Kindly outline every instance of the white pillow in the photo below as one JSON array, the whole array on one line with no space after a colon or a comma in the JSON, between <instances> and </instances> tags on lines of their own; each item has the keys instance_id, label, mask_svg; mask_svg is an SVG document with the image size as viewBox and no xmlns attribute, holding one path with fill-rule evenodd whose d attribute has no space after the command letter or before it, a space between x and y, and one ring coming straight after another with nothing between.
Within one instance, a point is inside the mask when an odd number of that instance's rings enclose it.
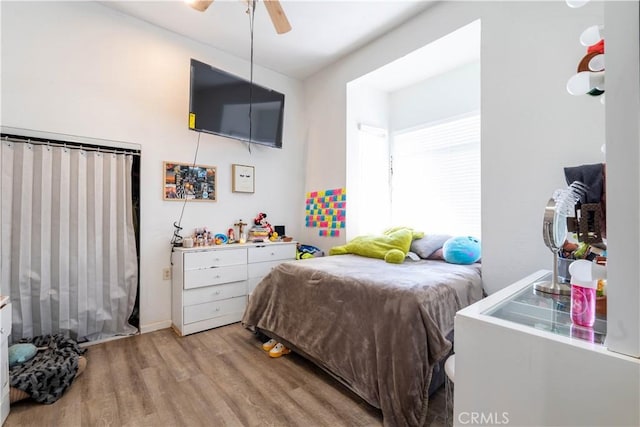
<instances>
[{"instance_id":1,"label":"white pillow","mask_svg":"<svg viewBox=\"0 0 640 427\"><path fill-rule=\"evenodd\" d=\"M411 244L410 251L416 253L419 257L423 259L427 259L432 253L441 248L448 239L452 237L451 235L437 234L433 234L427 235L420 239L413 240Z\"/></svg>"}]
</instances>

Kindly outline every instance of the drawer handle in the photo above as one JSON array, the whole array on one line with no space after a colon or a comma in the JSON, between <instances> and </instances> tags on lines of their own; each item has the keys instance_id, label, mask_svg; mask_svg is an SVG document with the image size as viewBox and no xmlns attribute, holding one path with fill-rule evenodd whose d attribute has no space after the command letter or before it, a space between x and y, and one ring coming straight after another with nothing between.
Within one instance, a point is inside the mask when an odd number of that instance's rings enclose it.
<instances>
[{"instance_id":1,"label":"drawer handle","mask_svg":"<svg viewBox=\"0 0 640 427\"><path fill-rule=\"evenodd\" d=\"M216 279L220 278L220 275L216 275L215 277Z\"/></svg>"},{"instance_id":2,"label":"drawer handle","mask_svg":"<svg viewBox=\"0 0 640 427\"><path fill-rule=\"evenodd\" d=\"M215 292L215 295L220 295L221 291L219 290Z\"/></svg>"},{"instance_id":3,"label":"drawer handle","mask_svg":"<svg viewBox=\"0 0 640 427\"><path fill-rule=\"evenodd\" d=\"M216 307L215 311L218 312L220 311L220 307Z\"/></svg>"}]
</instances>

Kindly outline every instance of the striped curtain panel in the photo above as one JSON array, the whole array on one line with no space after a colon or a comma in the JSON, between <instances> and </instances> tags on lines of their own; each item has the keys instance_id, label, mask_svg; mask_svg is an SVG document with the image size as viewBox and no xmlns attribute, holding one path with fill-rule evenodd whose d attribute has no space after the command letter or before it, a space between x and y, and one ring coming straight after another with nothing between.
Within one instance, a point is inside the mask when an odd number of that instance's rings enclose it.
<instances>
[{"instance_id":1,"label":"striped curtain panel","mask_svg":"<svg viewBox=\"0 0 640 427\"><path fill-rule=\"evenodd\" d=\"M1 144L1 195L0 199L1 231L0 246L1 264L1 294L11 296L13 325L12 340L48 334L62 333L78 341L103 339L137 332L136 328L127 323L135 303L137 288L137 255L133 222L131 172L133 159L131 154L118 154L3 140Z\"/></svg>"}]
</instances>

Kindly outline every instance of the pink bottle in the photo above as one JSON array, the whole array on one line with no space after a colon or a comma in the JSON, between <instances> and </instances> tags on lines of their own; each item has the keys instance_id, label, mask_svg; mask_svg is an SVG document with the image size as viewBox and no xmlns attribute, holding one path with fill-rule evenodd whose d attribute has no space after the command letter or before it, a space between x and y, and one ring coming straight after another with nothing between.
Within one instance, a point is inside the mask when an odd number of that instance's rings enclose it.
<instances>
[{"instance_id":1,"label":"pink bottle","mask_svg":"<svg viewBox=\"0 0 640 427\"><path fill-rule=\"evenodd\" d=\"M576 260L569 267L571 278L571 308L570 310L572 322L577 325L591 328L595 323L596 303L596 296L597 280L606 278L606 268L595 263L585 260Z\"/></svg>"},{"instance_id":2,"label":"pink bottle","mask_svg":"<svg viewBox=\"0 0 640 427\"><path fill-rule=\"evenodd\" d=\"M592 281L582 282L572 279L571 288L571 306L570 310L572 322L577 325L590 328L594 325L596 309L596 295L597 281Z\"/></svg>"}]
</instances>

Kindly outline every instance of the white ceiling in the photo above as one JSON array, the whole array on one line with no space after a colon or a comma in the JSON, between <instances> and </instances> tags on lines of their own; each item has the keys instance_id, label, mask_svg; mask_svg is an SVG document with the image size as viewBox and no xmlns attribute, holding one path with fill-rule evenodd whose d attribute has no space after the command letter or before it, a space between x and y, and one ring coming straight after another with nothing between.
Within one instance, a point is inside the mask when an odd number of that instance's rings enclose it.
<instances>
[{"instance_id":1,"label":"white ceiling","mask_svg":"<svg viewBox=\"0 0 640 427\"><path fill-rule=\"evenodd\" d=\"M428 8L435 2L423 0L280 0L293 30L278 36L273 28L264 5L259 3L256 7L254 30L254 62L260 65L297 79L304 79L343 56L375 39ZM198 12L187 5L181 0L163 0L159 1L101 1L103 5L129 15L248 60L250 55L250 29L246 3L241 0L215 0L205 12Z\"/></svg>"}]
</instances>

